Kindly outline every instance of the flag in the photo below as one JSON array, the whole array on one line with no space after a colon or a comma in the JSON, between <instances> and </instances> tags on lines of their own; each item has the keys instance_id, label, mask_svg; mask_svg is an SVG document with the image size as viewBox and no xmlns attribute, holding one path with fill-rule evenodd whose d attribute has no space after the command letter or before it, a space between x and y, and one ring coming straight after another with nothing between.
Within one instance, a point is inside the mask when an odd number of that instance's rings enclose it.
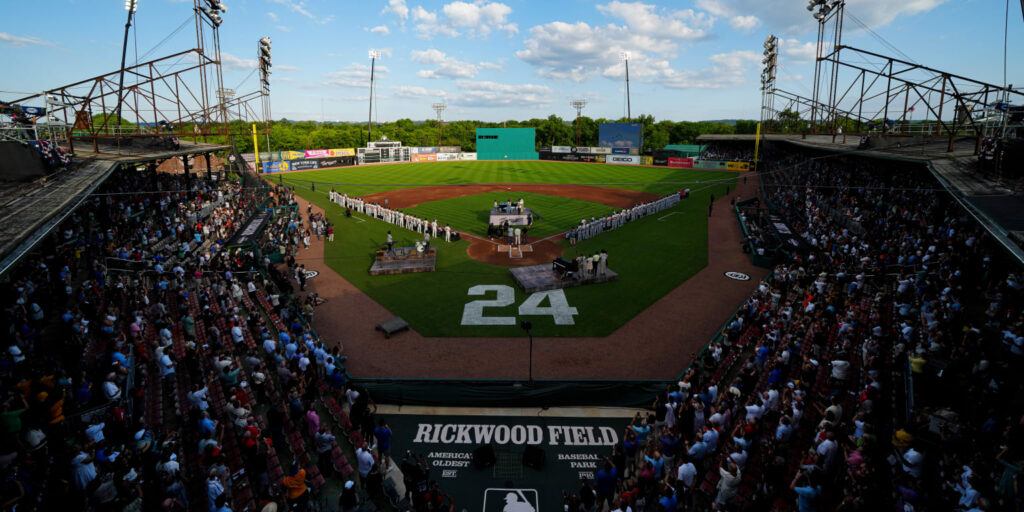
<instances>
[{"instance_id":1,"label":"flag","mask_svg":"<svg viewBox=\"0 0 1024 512\"><path fill-rule=\"evenodd\" d=\"M912 106L910 108L909 106L909 111L912 112L916 109Z\"/></svg>"}]
</instances>

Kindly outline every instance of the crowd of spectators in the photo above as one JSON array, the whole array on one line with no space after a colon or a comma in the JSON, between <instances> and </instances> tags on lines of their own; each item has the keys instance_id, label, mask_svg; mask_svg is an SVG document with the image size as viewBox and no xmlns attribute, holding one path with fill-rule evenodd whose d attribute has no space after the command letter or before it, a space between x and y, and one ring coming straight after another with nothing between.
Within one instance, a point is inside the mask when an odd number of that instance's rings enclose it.
<instances>
[{"instance_id":1,"label":"crowd of spectators","mask_svg":"<svg viewBox=\"0 0 1024 512\"><path fill-rule=\"evenodd\" d=\"M748 161L752 162L754 159L754 149L751 143L747 142L719 141L715 141L704 145L698 160L727 161Z\"/></svg>"},{"instance_id":2,"label":"crowd of spectators","mask_svg":"<svg viewBox=\"0 0 1024 512\"><path fill-rule=\"evenodd\" d=\"M403 499L388 474L400 479L415 510L453 509L455 505L430 478L428 462L412 454L390 454L391 431L366 392L347 380L341 343L321 338L310 326L317 299L295 295L304 285L305 269L294 260L311 236L331 237L332 222L309 209L302 213L287 187L256 189L237 179L214 181L119 170L12 271L1 287L8 337L1 361L0 504L20 510L247 510L307 509L330 480L339 484L338 509L383 508ZM927 173L911 164L776 152L761 176L764 202L804 239L806 246L778 264L681 378L655 397L649 414L635 417L594 478L565 493L563 507L568 512L715 509L875 510L1020 510L1020 480L1024 465L1024 388L1016 367L1024 357L1023 272ZM236 248L230 240L259 213L274 214L254 244Z\"/></svg>"},{"instance_id":3,"label":"crowd of spectators","mask_svg":"<svg viewBox=\"0 0 1024 512\"><path fill-rule=\"evenodd\" d=\"M779 155L761 178L765 197L809 246L776 267L678 382L654 398L651 414L636 417L593 480L564 496L567 511L588 511L604 503L616 510L831 510L1021 510L1021 474L1024 467L1024 381L1015 369L1024 354L1021 270L922 167L839 156L824 158L798 152Z\"/></svg>"},{"instance_id":4,"label":"crowd of spectators","mask_svg":"<svg viewBox=\"0 0 1024 512\"><path fill-rule=\"evenodd\" d=\"M329 236L333 228L322 215L299 212L290 189L246 186L239 178L218 181L130 170L118 170L42 244L10 271L1 291L9 337L0 359L2 394L0 466L4 478L0 499L4 509L33 510L249 510L306 509L331 477L338 483L339 504L345 510L356 510L365 499L382 505L390 496L383 475L398 464L385 459L391 430L377 419L368 393L348 383L340 344L321 339L310 327L315 298L300 299L292 292L304 286L305 273L294 257L310 235ZM233 247L235 234L261 213L277 213L256 243ZM342 447L355 446L352 465Z\"/></svg>"}]
</instances>

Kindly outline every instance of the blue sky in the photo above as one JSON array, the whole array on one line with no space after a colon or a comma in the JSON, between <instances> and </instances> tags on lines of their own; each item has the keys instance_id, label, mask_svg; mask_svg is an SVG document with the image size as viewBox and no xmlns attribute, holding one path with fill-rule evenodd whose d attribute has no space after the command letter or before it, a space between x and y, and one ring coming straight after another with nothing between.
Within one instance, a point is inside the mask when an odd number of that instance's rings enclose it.
<instances>
[{"instance_id":1,"label":"blue sky","mask_svg":"<svg viewBox=\"0 0 1024 512\"><path fill-rule=\"evenodd\" d=\"M762 42L769 33L781 37L779 87L810 96L815 25L801 0L693 0L648 2L504 0L496 1L373 0L353 3L333 0L223 0L229 7L220 30L226 85L244 92L258 88L255 76L246 79L255 63L256 39L267 34L273 39L272 109L274 119L359 120L367 116L369 48L380 49L377 120L433 118L432 103L444 100L449 106L444 118L494 121L558 115L572 118L571 98L587 98L586 116L616 118L625 115L623 68L618 52L631 51L630 82L633 115L648 113L657 119L688 120L758 117ZM52 0L43 11L33 2L5 2L0 28L1 98L11 100L21 91L39 91L118 69L125 14L122 0ZM845 44L891 55L878 39L851 21L850 14L919 63L1001 85L1004 0L848 0ZM128 60L145 53L191 16L192 1L140 0L134 37L130 40ZM1010 1L1009 82L1024 86L1024 68L1014 56L1024 51L1024 25L1018 0ZM194 32L189 25L147 58L194 47Z\"/></svg>"}]
</instances>

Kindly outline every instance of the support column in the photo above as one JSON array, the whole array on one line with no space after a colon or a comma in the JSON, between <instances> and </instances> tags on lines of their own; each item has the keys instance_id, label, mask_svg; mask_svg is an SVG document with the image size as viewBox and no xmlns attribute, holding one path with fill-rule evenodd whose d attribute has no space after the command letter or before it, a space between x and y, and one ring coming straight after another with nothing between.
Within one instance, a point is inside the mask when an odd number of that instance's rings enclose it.
<instances>
[{"instance_id":1,"label":"support column","mask_svg":"<svg viewBox=\"0 0 1024 512\"><path fill-rule=\"evenodd\" d=\"M192 179L190 171L189 156L187 154L182 156L186 191L186 198L191 199L192 197Z\"/></svg>"},{"instance_id":2,"label":"support column","mask_svg":"<svg viewBox=\"0 0 1024 512\"><path fill-rule=\"evenodd\" d=\"M207 179L208 181L212 181L212 173L211 158L210 153L205 153L205 157L207 170Z\"/></svg>"}]
</instances>

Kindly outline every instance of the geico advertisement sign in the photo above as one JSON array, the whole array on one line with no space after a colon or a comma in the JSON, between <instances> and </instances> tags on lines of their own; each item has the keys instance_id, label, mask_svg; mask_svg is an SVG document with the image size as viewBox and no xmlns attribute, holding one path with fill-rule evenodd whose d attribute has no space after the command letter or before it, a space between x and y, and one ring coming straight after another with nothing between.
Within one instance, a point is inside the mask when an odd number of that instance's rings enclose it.
<instances>
[{"instance_id":1,"label":"geico advertisement sign","mask_svg":"<svg viewBox=\"0 0 1024 512\"><path fill-rule=\"evenodd\" d=\"M639 165L641 160L641 156L631 155L617 155L613 154L606 157L606 163L611 164Z\"/></svg>"}]
</instances>

